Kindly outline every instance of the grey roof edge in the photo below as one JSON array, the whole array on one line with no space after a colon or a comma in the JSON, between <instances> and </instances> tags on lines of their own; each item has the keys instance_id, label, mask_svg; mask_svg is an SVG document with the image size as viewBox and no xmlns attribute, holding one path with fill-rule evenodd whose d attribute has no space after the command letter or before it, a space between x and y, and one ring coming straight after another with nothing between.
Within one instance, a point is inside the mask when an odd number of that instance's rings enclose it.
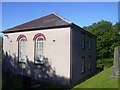
<instances>
[{"instance_id":1,"label":"grey roof edge","mask_svg":"<svg viewBox=\"0 0 120 90\"><path fill-rule=\"evenodd\" d=\"M52 13L57 16L68 23L71 24L72 22L63 17L58 14L54 12Z\"/></svg>"},{"instance_id":2,"label":"grey roof edge","mask_svg":"<svg viewBox=\"0 0 120 90\"><path fill-rule=\"evenodd\" d=\"M83 30L84 31L90 34L95 37L98 37L87 30L84 29L74 23L73 24L72 22L71 27L75 28L73 27L76 27Z\"/></svg>"},{"instance_id":3,"label":"grey roof edge","mask_svg":"<svg viewBox=\"0 0 120 90\"><path fill-rule=\"evenodd\" d=\"M57 28L70 27L72 24L73 23L66 25L55 26L47 27L36 28L26 29L21 30L17 29L16 31L5 31L7 30L3 31L1 32L3 33L7 33L20 32L28 31L29 29L29 31L40 30L48 29Z\"/></svg>"},{"instance_id":4,"label":"grey roof edge","mask_svg":"<svg viewBox=\"0 0 120 90\"><path fill-rule=\"evenodd\" d=\"M69 25L65 25L57 26L49 27L37 28L30 29L26 29L23 31L28 31L29 30L30 31L39 30L50 29L55 28L59 28L70 27L74 27L72 28L76 27L83 30L88 33L96 37L97 37L97 36L89 32L89 31L82 28L74 23L70 23ZM24 32L20 30L16 30L18 31L13 31L5 32L7 31L2 31L2 33L9 33L20 32Z\"/></svg>"}]
</instances>

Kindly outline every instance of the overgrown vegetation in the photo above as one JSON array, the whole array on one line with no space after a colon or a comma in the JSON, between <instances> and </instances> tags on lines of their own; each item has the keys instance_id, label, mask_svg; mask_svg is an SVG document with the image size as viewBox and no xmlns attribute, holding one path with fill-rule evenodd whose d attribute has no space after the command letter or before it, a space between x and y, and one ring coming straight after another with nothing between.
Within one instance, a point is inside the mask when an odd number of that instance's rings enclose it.
<instances>
[{"instance_id":1,"label":"overgrown vegetation","mask_svg":"<svg viewBox=\"0 0 120 90\"><path fill-rule=\"evenodd\" d=\"M97 61L98 59L97 64L98 64L97 66L101 65L101 64L105 66L106 67L111 66L112 64L114 53L114 49L115 47L120 45L120 23L116 23L114 26L111 22L102 20L102 21L95 23L89 26L83 27L85 29L89 31L95 35L97 36Z\"/></svg>"},{"instance_id":2,"label":"overgrown vegetation","mask_svg":"<svg viewBox=\"0 0 120 90\"><path fill-rule=\"evenodd\" d=\"M107 68L112 66L113 64L113 58L106 58L104 59L98 59L97 62L97 67L101 67ZM106 67L104 67L104 66L105 66Z\"/></svg>"}]
</instances>

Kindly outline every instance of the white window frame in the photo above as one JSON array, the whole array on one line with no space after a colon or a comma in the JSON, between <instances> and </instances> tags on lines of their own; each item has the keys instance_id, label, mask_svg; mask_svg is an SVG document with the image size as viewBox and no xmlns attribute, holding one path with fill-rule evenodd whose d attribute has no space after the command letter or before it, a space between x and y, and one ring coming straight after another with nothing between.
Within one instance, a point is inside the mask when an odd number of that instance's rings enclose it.
<instances>
[{"instance_id":1,"label":"white window frame","mask_svg":"<svg viewBox=\"0 0 120 90\"><path fill-rule=\"evenodd\" d=\"M41 36L40 36L36 38L35 43L35 50L34 55L35 53L34 58L34 63L37 64L43 64L44 62L44 57L43 53L44 49L43 51L44 47L44 38Z\"/></svg>"},{"instance_id":2,"label":"white window frame","mask_svg":"<svg viewBox=\"0 0 120 90\"><path fill-rule=\"evenodd\" d=\"M20 38L20 40L18 42L18 61L22 63L22 62L25 63L26 61L25 52L26 54L26 41L24 37Z\"/></svg>"}]
</instances>

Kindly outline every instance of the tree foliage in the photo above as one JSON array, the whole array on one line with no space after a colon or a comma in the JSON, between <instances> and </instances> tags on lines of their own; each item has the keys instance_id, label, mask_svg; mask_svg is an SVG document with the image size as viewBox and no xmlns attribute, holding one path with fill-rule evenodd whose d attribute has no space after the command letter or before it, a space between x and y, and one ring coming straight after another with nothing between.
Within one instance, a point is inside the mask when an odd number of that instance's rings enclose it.
<instances>
[{"instance_id":1,"label":"tree foliage","mask_svg":"<svg viewBox=\"0 0 120 90\"><path fill-rule=\"evenodd\" d=\"M95 23L89 26L83 27L85 29L89 31L95 35L97 36L97 59L98 59L113 58L114 48L119 45L120 45L120 23L116 23L114 26L111 22L102 20L102 21Z\"/></svg>"}]
</instances>

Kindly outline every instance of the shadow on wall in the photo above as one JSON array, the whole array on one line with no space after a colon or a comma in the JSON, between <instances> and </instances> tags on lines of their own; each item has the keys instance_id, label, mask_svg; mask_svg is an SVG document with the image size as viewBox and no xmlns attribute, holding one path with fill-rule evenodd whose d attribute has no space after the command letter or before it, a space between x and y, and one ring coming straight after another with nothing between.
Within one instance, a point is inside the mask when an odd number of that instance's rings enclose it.
<instances>
[{"instance_id":1,"label":"shadow on wall","mask_svg":"<svg viewBox=\"0 0 120 90\"><path fill-rule=\"evenodd\" d=\"M44 64L42 65L36 65L27 58L27 62L25 63L18 63L18 57L16 57L16 55L11 56L10 54L9 56L7 52L6 52L3 57L3 66L2 64L3 68L2 66L3 71L2 69L4 75L3 82L3 89L6 88L11 88L12 85L11 86L11 81L13 77L24 77L23 80L25 80L24 78L26 77L26 79L28 78L32 81L38 81L42 83L51 83L59 85L61 85L69 87L70 83L69 84L69 79L68 79L63 76L62 77L57 75L56 74L55 68L51 68L53 67L51 66L49 60L48 62L48 58L46 58ZM13 89L14 87L14 86L12 87Z\"/></svg>"}]
</instances>

